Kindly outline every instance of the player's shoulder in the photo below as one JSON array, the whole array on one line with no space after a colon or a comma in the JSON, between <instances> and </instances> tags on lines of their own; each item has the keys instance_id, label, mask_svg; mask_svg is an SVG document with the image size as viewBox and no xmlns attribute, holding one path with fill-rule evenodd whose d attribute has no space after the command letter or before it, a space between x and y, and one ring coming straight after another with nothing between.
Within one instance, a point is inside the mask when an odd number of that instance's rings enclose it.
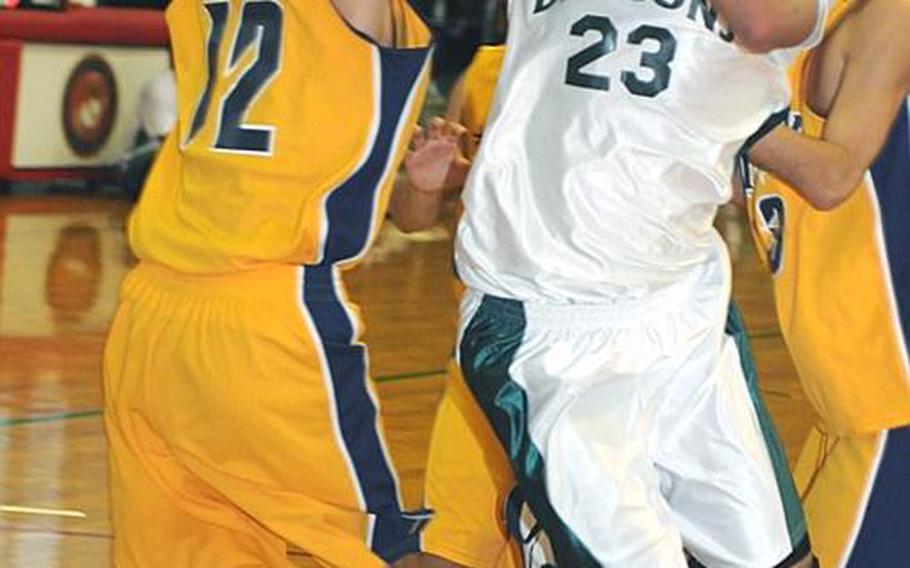
<instances>
[{"instance_id":1,"label":"player's shoulder","mask_svg":"<svg viewBox=\"0 0 910 568\"><path fill-rule=\"evenodd\" d=\"M869 63L875 62L880 63L883 59L889 61L891 69L901 69L910 80L910 35L907 31L910 20L910 0L866 0L862 2L856 2L856 7L848 21L849 47L850 55L859 59L865 58Z\"/></svg>"},{"instance_id":2,"label":"player's shoulder","mask_svg":"<svg viewBox=\"0 0 910 568\"><path fill-rule=\"evenodd\" d=\"M878 39L885 41L910 41L910 34L905 33L910 22L910 0L869 0L861 1L853 0L855 7L853 17L853 24L857 31L858 39L866 42ZM892 31L900 33L891 34Z\"/></svg>"},{"instance_id":3,"label":"player's shoulder","mask_svg":"<svg viewBox=\"0 0 910 568\"><path fill-rule=\"evenodd\" d=\"M486 84L491 76L498 76L502 65L505 53L505 45L499 44L493 44L491 45L481 45L477 50L464 74L464 80L466 89L470 90L480 84Z\"/></svg>"},{"instance_id":4,"label":"player's shoulder","mask_svg":"<svg viewBox=\"0 0 910 568\"><path fill-rule=\"evenodd\" d=\"M476 67L483 67L492 64L496 64L502 61L505 54L505 44L484 44L479 47L473 56L471 64Z\"/></svg>"}]
</instances>

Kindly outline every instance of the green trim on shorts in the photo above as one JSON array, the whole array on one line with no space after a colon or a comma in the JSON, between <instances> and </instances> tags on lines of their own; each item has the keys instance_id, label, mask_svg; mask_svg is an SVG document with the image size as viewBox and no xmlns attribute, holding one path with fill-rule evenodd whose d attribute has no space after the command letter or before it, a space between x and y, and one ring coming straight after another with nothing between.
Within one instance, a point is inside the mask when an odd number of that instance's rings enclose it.
<instances>
[{"instance_id":1,"label":"green trim on shorts","mask_svg":"<svg viewBox=\"0 0 910 568\"><path fill-rule=\"evenodd\" d=\"M558 565L575 568L599 567L600 565L573 531L558 516L547 496L545 474L546 470L543 457L532 441L528 427L528 400L524 389L510 377L509 369L523 340L526 323L523 305L519 301L484 296L479 308L467 326L459 347L459 361L465 381L482 409L507 454L518 483L521 494L549 539Z\"/></svg>"},{"instance_id":2,"label":"green trim on shorts","mask_svg":"<svg viewBox=\"0 0 910 568\"><path fill-rule=\"evenodd\" d=\"M742 369L774 470L786 518L791 545L795 548L802 544L807 539L807 526L802 507L789 468L785 452L766 406L759 391L758 378L755 364L752 356L747 333L741 314L735 302L731 301L725 328L726 333L735 341L740 357Z\"/></svg>"}]
</instances>

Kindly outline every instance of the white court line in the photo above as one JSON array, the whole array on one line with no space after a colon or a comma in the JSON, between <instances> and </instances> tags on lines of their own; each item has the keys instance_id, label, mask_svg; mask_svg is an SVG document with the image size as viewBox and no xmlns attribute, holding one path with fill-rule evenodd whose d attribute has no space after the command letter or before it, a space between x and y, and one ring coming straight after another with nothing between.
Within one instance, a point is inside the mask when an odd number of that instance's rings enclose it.
<instances>
[{"instance_id":1,"label":"white court line","mask_svg":"<svg viewBox=\"0 0 910 568\"><path fill-rule=\"evenodd\" d=\"M15 506L9 505L0 505L0 513L21 514L52 516L72 518L88 518L85 512L74 510L63 510L39 508Z\"/></svg>"}]
</instances>

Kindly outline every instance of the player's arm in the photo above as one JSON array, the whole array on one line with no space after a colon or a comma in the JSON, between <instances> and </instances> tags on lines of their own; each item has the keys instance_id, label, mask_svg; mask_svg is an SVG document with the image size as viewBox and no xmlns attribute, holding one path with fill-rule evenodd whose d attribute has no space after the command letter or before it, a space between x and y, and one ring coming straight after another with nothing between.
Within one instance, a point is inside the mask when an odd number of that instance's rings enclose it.
<instances>
[{"instance_id":1,"label":"player's arm","mask_svg":"<svg viewBox=\"0 0 910 568\"><path fill-rule=\"evenodd\" d=\"M463 157L460 146L466 130L459 124L436 117L429 124L426 134L419 132L415 135L411 150L405 158L405 175L395 189L390 207L392 220L401 231L409 232L427 229L439 222L444 204L463 186L470 168L470 161Z\"/></svg>"},{"instance_id":2,"label":"player's arm","mask_svg":"<svg viewBox=\"0 0 910 568\"><path fill-rule=\"evenodd\" d=\"M837 206L853 193L883 147L900 106L910 90L910 34L906 34L906 22L910 21L910 0L873 0L864 6L853 32L838 90L829 109L818 109L827 112L828 118L822 140L812 140L780 127L751 149L750 158L755 165L772 172L792 185L816 208L826 210Z\"/></svg>"},{"instance_id":3,"label":"player's arm","mask_svg":"<svg viewBox=\"0 0 910 568\"><path fill-rule=\"evenodd\" d=\"M382 45L392 46L395 36L391 0L331 0L343 18L353 27Z\"/></svg>"},{"instance_id":4,"label":"player's arm","mask_svg":"<svg viewBox=\"0 0 910 568\"><path fill-rule=\"evenodd\" d=\"M445 205L457 191L423 191L412 182L410 174L401 177L394 191L390 208L392 220L401 231L410 232L428 229L437 224L442 216ZM465 79L463 74L457 81L451 92L448 102L445 119L451 123L460 123L465 103ZM413 168L417 174L418 165L412 154L405 164L406 173ZM412 145L417 151L417 146L424 143L420 132ZM465 150L461 147L462 156ZM467 176L467 168L463 174ZM429 126L433 127L434 121Z\"/></svg>"},{"instance_id":5,"label":"player's arm","mask_svg":"<svg viewBox=\"0 0 910 568\"><path fill-rule=\"evenodd\" d=\"M763 53L779 48L796 46L812 40L813 36L819 36L827 13L828 0L712 0L711 4L734 35L736 43L752 52Z\"/></svg>"},{"instance_id":6,"label":"player's arm","mask_svg":"<svg viewBox=\"0 0 910 568\"><path fill-rule=\"evenodd\" d=\"M860 161L847 147L831 141L811 139L793 131L785 126L779 126L750 150L749 159L752 164L774 174L797 190L816 210L830 210L844 201L861 182L865 171Z\"/></svg>"}]
</instances>

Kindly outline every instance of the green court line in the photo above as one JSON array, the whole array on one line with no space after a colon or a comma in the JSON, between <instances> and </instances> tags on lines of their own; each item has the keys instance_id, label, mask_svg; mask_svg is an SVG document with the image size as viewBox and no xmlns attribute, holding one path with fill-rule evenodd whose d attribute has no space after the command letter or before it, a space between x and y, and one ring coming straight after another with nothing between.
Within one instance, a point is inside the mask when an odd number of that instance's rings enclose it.
<instances>
[{"instance_id":1,"label":"green court line","mask_svg":"<svg viewBox=\"0 0 910 568\"><path fill-rule=\"evenodd\" d=\"M0 419L0 428L5 428L23 425L39 424L81 419L101 416L102 409L89 409L91 410L64 412L51 414L27 416L18 418L6 419ZM434 369L422 371L379 376L375 378L375 383L389 383L397 381L430 378L447 374L447 369ZM753 333L748 336L752 339L780 338L780 333L774 330Z\"/></svg>"},{"instance_id":2,"label":"green court line","mask_svg":"<svg viewBox=\"0 0 910 568\"><path fill-rule=\"evenodd\" d=\"M378 383L392 382L411 379L426 378L443 375L448 372L444 369L438 369L426 371L414 372L383 376L377 376L374 380Z\"/></svg>"},{"instance_id":3,"label":"green court line","mask_svg":"<svg viewBox=\"0 0 910 568\"><path fill-rule=\"evenodd\" d=\"M4 428L25 425L57 422L102 416L102 409L89 409L91 410L64 412L40 415L35 415L9 419L0 419L0 428ZM429 378L446 374L445 368L425 371L405 373L391 375L379 376L375 378L375 382L380 383L385 383L412 379Z\"/></svg>"},{"instance_id":4,"label":"green court line","mask_svg":"<svg viewBox=\"0 0 910 568\"><path fill-rule=\"evenodd\" d=\"M0 428L28 424L55 422L99 416L103 413L100 409L93 409L93 410L66 412L42 415L38 415L9 419L0 419Z\"/></svg>"}]
</instances>

